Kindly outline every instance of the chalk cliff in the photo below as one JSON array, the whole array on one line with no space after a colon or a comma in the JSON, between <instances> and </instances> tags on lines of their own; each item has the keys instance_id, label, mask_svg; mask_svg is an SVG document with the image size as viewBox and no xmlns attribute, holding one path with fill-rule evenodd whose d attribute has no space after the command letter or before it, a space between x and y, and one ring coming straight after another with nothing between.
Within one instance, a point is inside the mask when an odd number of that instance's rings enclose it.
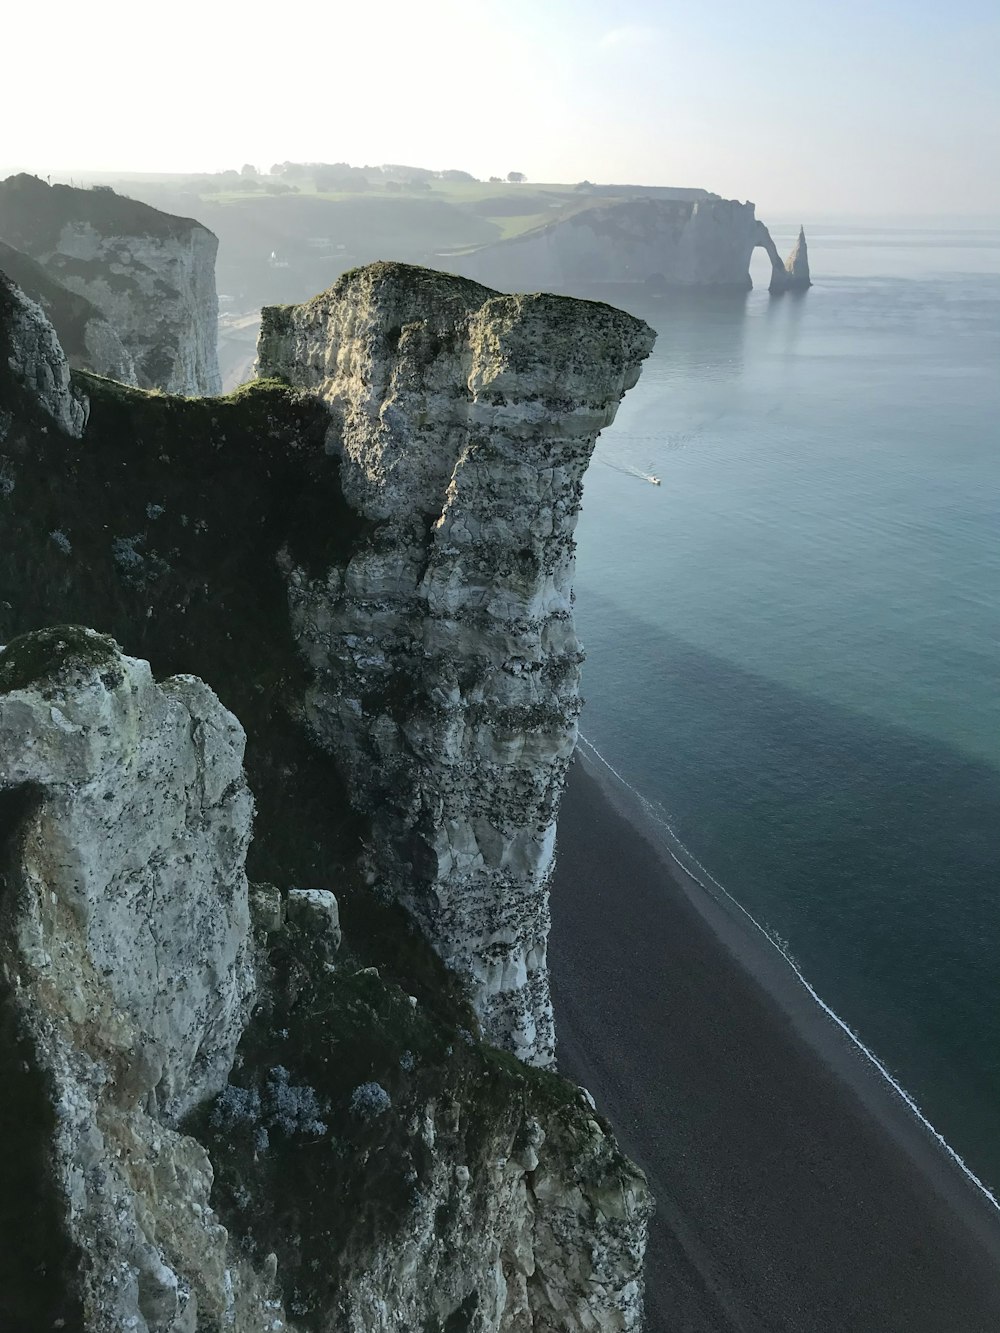
<instances>
[{"instance_id":1,"label":"chalk cliff","mask_svg":"<svg viewBox=\"0 0 1000 1333\"><path fill-rule=\"evenodd\" d=\"M581 655L571 614L573 540L584 474L599 430L610 422L653 344L648 326L610 307L546 296L504 297L471 283L393 264L366 268L303 307L264 309L258 370L310 390L330 407L330 446L340 455L344 495L371 527L370 541L346 566L316 577L288 562L293 631L315 672L305 705L314 734L345 763L355 802L376 813L372 870L417 916L447 963L471 979L475 1005L489 1037L537 1064L553 1061L554 1039L546 965L547 885L553 863L556 808L576 739Z\"/></svg>"},{"instance_id":2,"label":"chalk cliff","mask_svg":"<svg viewBox=\"0 0 1000 1333\"><path fill-rule=\"evenodd\" d=\"M215 281L216 237L191 219L178 218L105 189L83 190L61 185L49 186L34 176L19 175L0 182L0 239L36 260L52 279L99 310L133 362L135 380L141 386L186 395L218 393L221 387L216 350L218 309ZM113 349L90 348L90 366L74 351L74 363L107 374L114 368Z\"/></svg>"},{"instance_id":3,"label":"chalk cliff","mask_svg":"<svg viewBox=\"0 0 1000 1333\"><path fill-rule=\"evenodd\" d=\"M575 732L579 654L569 607L573 528L593 439L636 376L653 337L643 324L607 307L553 298L503 297L473 284L394 264L351 273L316 302L267 313L260 349L265 378L228 398L194 400L152 395L69 370L52 330L36 305L0 283L0 643L0 914L0 1060L8 1073L0 1198L38 1197L37 1214L0 1208L0 1310L10 1326L201 1333L223 1329L503 1333L638 1329L648 1195L583 1092L551 1073L552 1033L545 967L546 888L557 799ZM110 639L61 623L85 618L153 663L125 656Z\"/></svg>"},{"instance_id":4,"label":"chalk cliff","mask_svg":"<svg viewBox=\"0 0 1000 1333\"><path fill-rule=\"evenodd\" d=\"M641 196L627 201L584 205L576 211L516 237L447 259L447 266L471 278L506 289L575 292L591 283L642 283L655 290L672 287L750 289L749 262L755 239L754 204L716 198L672 200Z\"/></svg>"}]
</instances>

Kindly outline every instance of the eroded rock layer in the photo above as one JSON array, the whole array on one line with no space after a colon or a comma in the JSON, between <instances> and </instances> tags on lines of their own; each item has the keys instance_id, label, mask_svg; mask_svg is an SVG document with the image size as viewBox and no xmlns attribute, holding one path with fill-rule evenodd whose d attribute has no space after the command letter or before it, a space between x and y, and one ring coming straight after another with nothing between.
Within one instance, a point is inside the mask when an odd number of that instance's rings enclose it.
<instances>
[{"instance_id":1,"label":"eroded rock layer","mask_svg":"<svg viewBox=\"0 0 1000 1333\"><path fill-rule=\"evenodd\" d=\"M312 391L330 407L329 445L341 458L344 496L371 526L369 541L346 565L317 577L288 561L292 628L315 674L305 702L313 732L346 769L356 803L373 814L372 872L414 911L448 965L471 979L477 1011L490 1038L536 1064L553 1062L554 1038L546 963L548 897L558 801L577 734L581 653L572 618L573 537L586 470L598 432L612 421L623 393L634 383L655 336L644 323L610 307L549 296L502 296L464 280L398 265L377 265L346 276L331 291L303 306L264 310L258 371Z\"/></svg>"}]
</instances>

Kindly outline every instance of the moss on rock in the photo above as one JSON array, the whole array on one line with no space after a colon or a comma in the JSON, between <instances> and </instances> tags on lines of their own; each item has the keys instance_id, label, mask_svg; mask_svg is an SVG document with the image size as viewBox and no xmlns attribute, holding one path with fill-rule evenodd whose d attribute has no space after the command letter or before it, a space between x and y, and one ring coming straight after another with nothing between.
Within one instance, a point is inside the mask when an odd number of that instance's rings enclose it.
<instances>
[{"instance_id":1,"label":"moss on rock","mask_svg":"<svg viewBox=\"0 0 1000 1333\"><path fill-rule=\"evenodd\" d=\"M8 693L38 685L113 668L117 665L119 650L113 639L82 626L63 624L19 636L0 650L0 693Z\"/></svg>"}]
</instances>

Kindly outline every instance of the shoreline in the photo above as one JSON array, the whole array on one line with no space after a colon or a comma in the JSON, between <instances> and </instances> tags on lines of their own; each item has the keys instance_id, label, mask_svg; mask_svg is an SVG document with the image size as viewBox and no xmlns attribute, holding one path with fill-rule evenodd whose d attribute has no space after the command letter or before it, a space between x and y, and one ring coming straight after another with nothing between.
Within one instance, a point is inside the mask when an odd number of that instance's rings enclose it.
<instances>
[{"instance_id":1,"label":"shoreline","mask_svg":"<svg viewBox=\"0 0 1000 1333\"><path fill-rule=\"evenodd\" d=\"M892 1075L881 1060L815 990L796 963L760 923L686 849L638 791L581 734L577 756L608 800L639 833L654 840L670 862L668 868L701 916L733 954L738 965L749 971L786 1011L804 1038L849 1084L905 1147L912 1135L903 1132L897 1112L909 1112L917 1139L925 1138L924 1148L940 1152L968 1186L982 1196L985 1217L999 1229L996 1241L1000 1258L1000 1202L924 1115L915 1099ZM869 1076L859 1075L854 1055L860 1056L870 1068ZM685 852L698 873L683 863Z\"/></svg>"},{"instance_id":2,"label":"shoreline","mask_svg":"<svg viewBox=\"0 0 1000 1333\"><path fill-rule=\"evenodd\" d=\"M1000 1327L1000 1214L996 1202L873 1055L816 993L771 937L718 885L719 897L679 861L672 837L641 797L582 739L560 816L551 955L561 1070L587 1085L614 1124L626 1149L646 1168L658 1203L647 1263L649 1332L769 1329L869 1333L924 1329L938 1333L987 1333ZM609 987L595 955L603 953L617 980Z\"/></svg>"}]
</instances>

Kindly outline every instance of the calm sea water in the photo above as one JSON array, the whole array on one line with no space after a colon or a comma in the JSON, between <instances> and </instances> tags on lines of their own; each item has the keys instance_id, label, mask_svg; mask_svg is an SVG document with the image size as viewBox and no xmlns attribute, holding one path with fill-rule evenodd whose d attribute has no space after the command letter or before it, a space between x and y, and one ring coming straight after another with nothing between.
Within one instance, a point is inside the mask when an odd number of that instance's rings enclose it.
<instances>
[{"instance_id":1,"label":"calm sea water","mask_svg":"<svg viewBox=\"0 0 1000 1333\"><path fill-rule=\"evenodd\" d=\"M995 1192L1000 1188L1000 391L1000 228L807 227L815 285L806 295L633 305L660 333L655 353L597 448L578 534L577 621L586 649L584 734L657 807L704 866L782 942L818 992L874 1050L944 1136ZM775 229L785 253L795 234ZM658 488L633 473L658 474Z\"/></svg>"}]
</instances>

